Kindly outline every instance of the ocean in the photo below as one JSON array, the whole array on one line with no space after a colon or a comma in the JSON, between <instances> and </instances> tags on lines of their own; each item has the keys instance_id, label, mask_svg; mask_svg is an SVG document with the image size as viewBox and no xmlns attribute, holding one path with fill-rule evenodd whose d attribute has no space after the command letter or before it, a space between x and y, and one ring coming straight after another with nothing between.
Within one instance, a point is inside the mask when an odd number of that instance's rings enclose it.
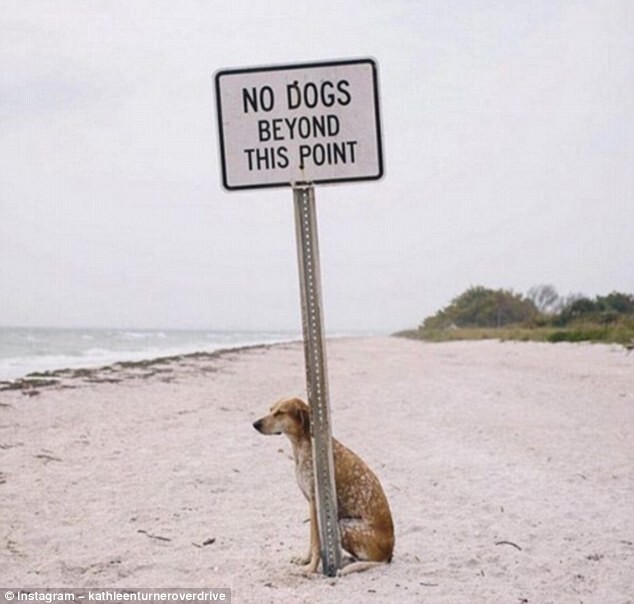
<instances>
[{"instance_id":1,"label":"ocean","mask_svg":"<svg viewBox=\"0 0 634 604\"><path fill-rule=\"evenodd\" d=\"M217 350L259 344L267 344L301 339L299 332L286 332L264 331L255 332L200 330L66 329L30 328L12 328L0 327L0 380L10 380L22 377L30 373L69 368L90 368L103 366L122 361L135 361L198 352L212 352Z\"/></svg>"}]
</instances>

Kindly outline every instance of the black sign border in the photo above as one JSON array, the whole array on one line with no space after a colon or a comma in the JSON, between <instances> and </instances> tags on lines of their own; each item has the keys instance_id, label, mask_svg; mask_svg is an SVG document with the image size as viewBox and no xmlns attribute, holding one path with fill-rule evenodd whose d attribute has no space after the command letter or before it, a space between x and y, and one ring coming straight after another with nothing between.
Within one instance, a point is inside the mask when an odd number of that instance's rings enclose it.
<instances>
[{"instance_id":1,"label":"black sign border","mask_svg":"<svg viewBox=\"0 0 634 604\"><path fill-rule=\"evenodd\" d=\"M222 109L220 91L220 80L223 76L250 73L259 73L263 72L332 67L347 65L370 64L372 71L375 115L376 137L378 156L378 174L370 176L334 178L335 179L318 179L308 184L329 184L381 180L384 175L384 167L382 129L379 99L378 66L376 61L371 58L358 58L360 59L338 60L275 65L271 66L224 69L218 70L214 75L217 125L219 138L221 173L223 188L229 191L236 191L267 188L288 187L305 183L293 183L285 181L273 183L246 185L230 185L227 181L227 170L225 150L225 136L223 128Z\"/></svg>"}]
</instances>

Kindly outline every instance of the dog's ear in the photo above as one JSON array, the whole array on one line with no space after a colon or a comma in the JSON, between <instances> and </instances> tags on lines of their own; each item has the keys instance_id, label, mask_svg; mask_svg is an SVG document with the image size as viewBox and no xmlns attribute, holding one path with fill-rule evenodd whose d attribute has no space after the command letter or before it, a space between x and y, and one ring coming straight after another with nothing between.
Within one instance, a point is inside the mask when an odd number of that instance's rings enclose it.
<instances>
[{"instance_id":1,"label":"dog's ear","mask_svg":"<svg viewBox=\"0 0 634 604\"><path fill-rule=\"evenodd\" d=\"M297 416L304 432L307 434L310 434L310 419L309 410L307 406L305 407L303 406L296 409Z\"/></svg>"}]
</instances>

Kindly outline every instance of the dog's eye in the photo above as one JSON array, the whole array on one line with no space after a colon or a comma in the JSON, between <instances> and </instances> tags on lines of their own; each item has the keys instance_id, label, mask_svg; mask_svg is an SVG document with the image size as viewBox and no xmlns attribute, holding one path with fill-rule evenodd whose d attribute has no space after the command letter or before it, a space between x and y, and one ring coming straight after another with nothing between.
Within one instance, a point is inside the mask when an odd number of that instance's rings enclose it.
<instances>
[{"instance_id":1,"label":"dog's eye","mask_svg":"<svg viewBox=\"0 0 634 604\"><path fill-rule=\"evenodd\" d=\"M278 416L282 415L282 411L278 410L273 413L273 417L280 417Z\"/></svg>"}]
</instances>

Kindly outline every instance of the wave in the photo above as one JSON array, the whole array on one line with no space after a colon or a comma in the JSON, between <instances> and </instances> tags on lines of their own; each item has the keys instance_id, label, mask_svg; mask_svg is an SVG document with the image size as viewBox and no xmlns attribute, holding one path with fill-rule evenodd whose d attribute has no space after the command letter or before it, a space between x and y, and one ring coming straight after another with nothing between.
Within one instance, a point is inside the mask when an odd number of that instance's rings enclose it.
<instances>
[{"instance_id":1,"label":"wave","mask_svg":"<svg viewBox=\"0 0 634 604\"><path fill-rule=\"evenodd\" d=\"M160 339L165 339L168 337L166 333L162 331L156 332L146 331L148 332L140 331L125 331L121 332L117 332L116 337L124 339L137 340Z\"/></svg>"},{"instance_id":2,"label":"wave","mask_svg":"<svg viewBox=\"0 0 634 604\"><path fill-rule=\"evenodd\" d=\"M0 380L11 380L33 373L62 369L94 368L124 361L139 361L198 352L213 352L220 349L297 340L301 337L297 333L265 331L260 332L202 331L181 331L115 330L90 330L18 329L0 328Z\"/></svg>"}]
</instances>

